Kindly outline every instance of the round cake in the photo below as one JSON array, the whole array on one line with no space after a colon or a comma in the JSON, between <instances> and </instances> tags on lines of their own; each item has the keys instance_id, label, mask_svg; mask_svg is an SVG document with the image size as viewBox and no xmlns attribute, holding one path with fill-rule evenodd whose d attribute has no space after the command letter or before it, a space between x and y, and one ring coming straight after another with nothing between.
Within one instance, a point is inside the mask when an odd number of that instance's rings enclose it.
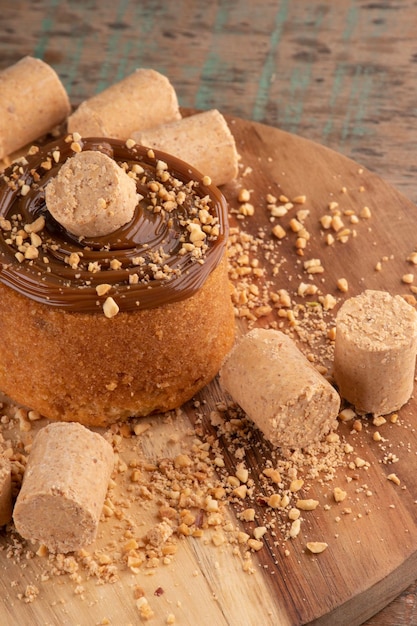
<instances>
[{"instance_id":1,"label":"round cake","mask_svg":"<svg viewBox=\"0 0 417 626\"><path fill-rule=\"evenodd\" d=\"M220 191L205 177L177 158L127 142L99 138L79 139L70 135L40 148L32 148L26 157L13 164L0 176L0 389L14 400L37 411L51 420L75 421L92 426L103 426L120 419L171 410L189 399L216 375L234 340L234 317L227 272L226 249L228 230L226 201ZM138 200L132 219L109 234L98 236L75 235L54 218L46 206L45 189L57 176L65 163L81 151L98 151L113 159L136 184Z\"/></svg>"}]
</instances>

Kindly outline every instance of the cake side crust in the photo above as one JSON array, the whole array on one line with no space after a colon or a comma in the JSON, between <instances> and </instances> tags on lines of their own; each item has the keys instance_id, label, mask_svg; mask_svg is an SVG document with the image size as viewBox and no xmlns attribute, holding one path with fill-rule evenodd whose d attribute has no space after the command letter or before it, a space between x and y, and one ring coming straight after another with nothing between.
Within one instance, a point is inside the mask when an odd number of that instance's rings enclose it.
<instances>
[{"instance_id":1,"label":"cake side crust","mask_svg":"<svg viewBox=\"0 0 417 626\"><path fill-rule=\"evenodd\" d=\"M0 389L16 401L37 411L51 420L75 421L92 426L102 426L134 415L139 416L170 410L179 406L209 382L217 373L223 359L233 344L235 327L225 258L213 271L200 290L191 297L156 308L120 313L111 320L102 315L69 312L50 308L29 299L1 284L0 332L3 338L3 349L0 355Z\"/></svg>"}]
</instances>

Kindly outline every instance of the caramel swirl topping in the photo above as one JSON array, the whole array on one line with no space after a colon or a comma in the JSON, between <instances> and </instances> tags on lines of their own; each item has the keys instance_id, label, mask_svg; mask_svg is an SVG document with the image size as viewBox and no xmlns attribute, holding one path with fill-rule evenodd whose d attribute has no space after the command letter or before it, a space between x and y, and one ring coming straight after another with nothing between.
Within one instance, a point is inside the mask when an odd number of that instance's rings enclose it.
<instances>
[{"instance_id":1,"label":"caramel swirl topping","mask_svg":"<svg viewBox=\"0 0 417 626\"><path fill-rule=\"evenodd\" d=\"M101 311L106 301L114 302L118 312L150 308L187 298L200 289L210 273L219 263L224 254L228 231L226 202L220 191L205 177L177 158L142 147L132 142L96 138L82 139L70 135L42 147L32 147L27 155L14 163L0 175L0 282L38 302L72 311L90 313ZM136 183L138 200L133 219L107 236L94 237L76 236L68 231L51 216L45 203L45 188L68 158L82 150L96 150L112 157Z\"/></svg>"}]
</instances>

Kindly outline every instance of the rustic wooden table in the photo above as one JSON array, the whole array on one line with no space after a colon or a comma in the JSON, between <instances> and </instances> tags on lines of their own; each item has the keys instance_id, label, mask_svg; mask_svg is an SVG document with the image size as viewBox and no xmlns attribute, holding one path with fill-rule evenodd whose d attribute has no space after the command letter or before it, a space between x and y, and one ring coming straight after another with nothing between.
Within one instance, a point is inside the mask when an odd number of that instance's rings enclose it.
<instances>
[{"instance_id":1,"label":"rustic wooden table","mask_svg":"<svg viewBox=\"0 0 417 626\"><path fill-rule=\"evenodd\" d=\"M415 36L417 5L414 0L319 0L214 0L143 1L115 0L23 0L11 3L0 0L0 70L27 55L40 57L56 68L74 104L115 82L139 67L151 67L167 75L175 87L182 106L201 109L218 108L222 112L274 126L326 145L375 171L415 203L417 198L413 157L417 151L416 90L414 75L417 59ZM368 621L367 626L417 625L417 586L416 582L379 614Z\"/></svg>"}]
</instances>

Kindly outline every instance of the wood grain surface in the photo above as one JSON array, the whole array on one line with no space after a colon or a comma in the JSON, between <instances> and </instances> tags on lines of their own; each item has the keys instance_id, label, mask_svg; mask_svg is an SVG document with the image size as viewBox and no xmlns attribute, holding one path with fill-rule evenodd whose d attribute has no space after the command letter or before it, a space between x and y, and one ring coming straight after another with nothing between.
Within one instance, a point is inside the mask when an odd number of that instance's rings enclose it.
<instances>
[{"instance_id":1,"label":"wood grain surface","mask_svg":"<svg viewBox=\"0 0 417 626\"><path fill-rule=\"evenodd\" d=\"M415 66L417 59L415 44L416 4L413 0L342 0L334 1L304 0L219 1L135 2L126 0L104 1L17 0L12 3L1 2L0 68L6 67L27 54L38 56L51 64L61 76L73 102L79 102L141 66L154 68L168 76L176 88L182 106L204 109L216 107L225 113L265 123L319 142L363 164L394 186L413 202L417 200L414 157L417 148ZM367 622L368 626L408 625L417 623L417 590L415 582L387 608Z\"/></svg>"},{"instance_id":2,"label":"wood grain surface","mask_svg":"<svg viewBox=\"0 0 417 626\"><path fill-rule=\"evenodd\" d=\"M413 478L417 470L416 397L398 413L398 422L387 422L376 427L370 418L339 425L340 451L351 445L350 454L336 454L331 446L319 454L309 452L293 464L304 484L291 503L303 498L318 500L318 509L301 513L301 530L295 539L288 538L288 510L275 510L265 504L272 488L261 478L266 467L279 467L285 456L272 448L252 425L243 426L231 437L213 425L212 412L229 400L215 380L183 407L180 414L141 420L151 425L145 436L119 438L117 454L127 471L117 470L109 498L129 512L101 522L98 542L86 550L97 559L109 557L115 572L115 582L102 584L98 596L94 577L84 574L79 557L72 563L75 577L69 576L71 559L59 576L49 574L51 559L34 554L27 558L31 545L18 549L9 533L0 539L0 591L5 603L0 608L0 624L31 623L73 624L130 623L137 615L132 591L139 585L152 607L154 623L165 624L170 606L176 622L185 626L219 624L303 626L307 624L357 626L383 607L415 579L417 568L417 486ZM417 221L414 205L381 179L342 155L295 135L254 122L228 117L241 157L241 177L223 187L231 212L232 228L260 242L251 252L264 273L249 282L260 291L286 289L300 306L298 324L280 316L276 308L252 322L263 327L274 323L292 335L299 346L319 366L332 366L326 331L334 325L334 314L344 298L360 293L366 287L412 296L401 277L410 267L407 257L415 248L413 228ZM166 564L144 564L132 572L118 556L127 537L139 541L154 524L163 496L151 496L151 483L136 492L131 486L127 469L135 463L158 466L188 451L197 433L204 442L218 441L217 456L224 457L223 486L242 463L248 470L252 493L242 501L230 496L229 531L222 525L206 532L201 539L191 537L179 542L177 555ZM297 206L279 221L289 234L279 241L272 234L267 194L292 198L303 195L304 224L311 236L302 258L297 252L289 223ZM337 203L346 220L352 211L359 216L366 205L372 217L359 218L348 240L327 244L319 220L328 210L329 203ZM261 550L252 555L249 574L243 566L245 556L231 540L230 527L252 535L254 529L266 527ZM239 220L238 188L251 188L255 214ZM314 310L317 298L330 293L339 303L323 317L303 311ZM11 426L2 435L29 444L34 433ZM309 276L303 265L308 259L320 259L325 272ZM323 554L310 554L306 546L309 541L324 541L329 545ZM301 282L319 289L309 297L296 295ZM255 520L245 523L238 515L247 508L254 508ZM294 475L283 468L280 479L288 489ZM346 491L346 500L336 503L333 494L335 486ZM332 456L335 472L328 464L320 471L320 458ZM348 292L341 292L337 284L340 277L347 279ZM238 320L239 331L246 331L245 317ZM35 586L37 598L26 602ZM381 433L381 441L373 439L374 432ZM394 472L398 485L388 478ZM223 417L227 423L234 413ZM54 601L59 589L60 603Z\"/></svg>"}]
</instances>

